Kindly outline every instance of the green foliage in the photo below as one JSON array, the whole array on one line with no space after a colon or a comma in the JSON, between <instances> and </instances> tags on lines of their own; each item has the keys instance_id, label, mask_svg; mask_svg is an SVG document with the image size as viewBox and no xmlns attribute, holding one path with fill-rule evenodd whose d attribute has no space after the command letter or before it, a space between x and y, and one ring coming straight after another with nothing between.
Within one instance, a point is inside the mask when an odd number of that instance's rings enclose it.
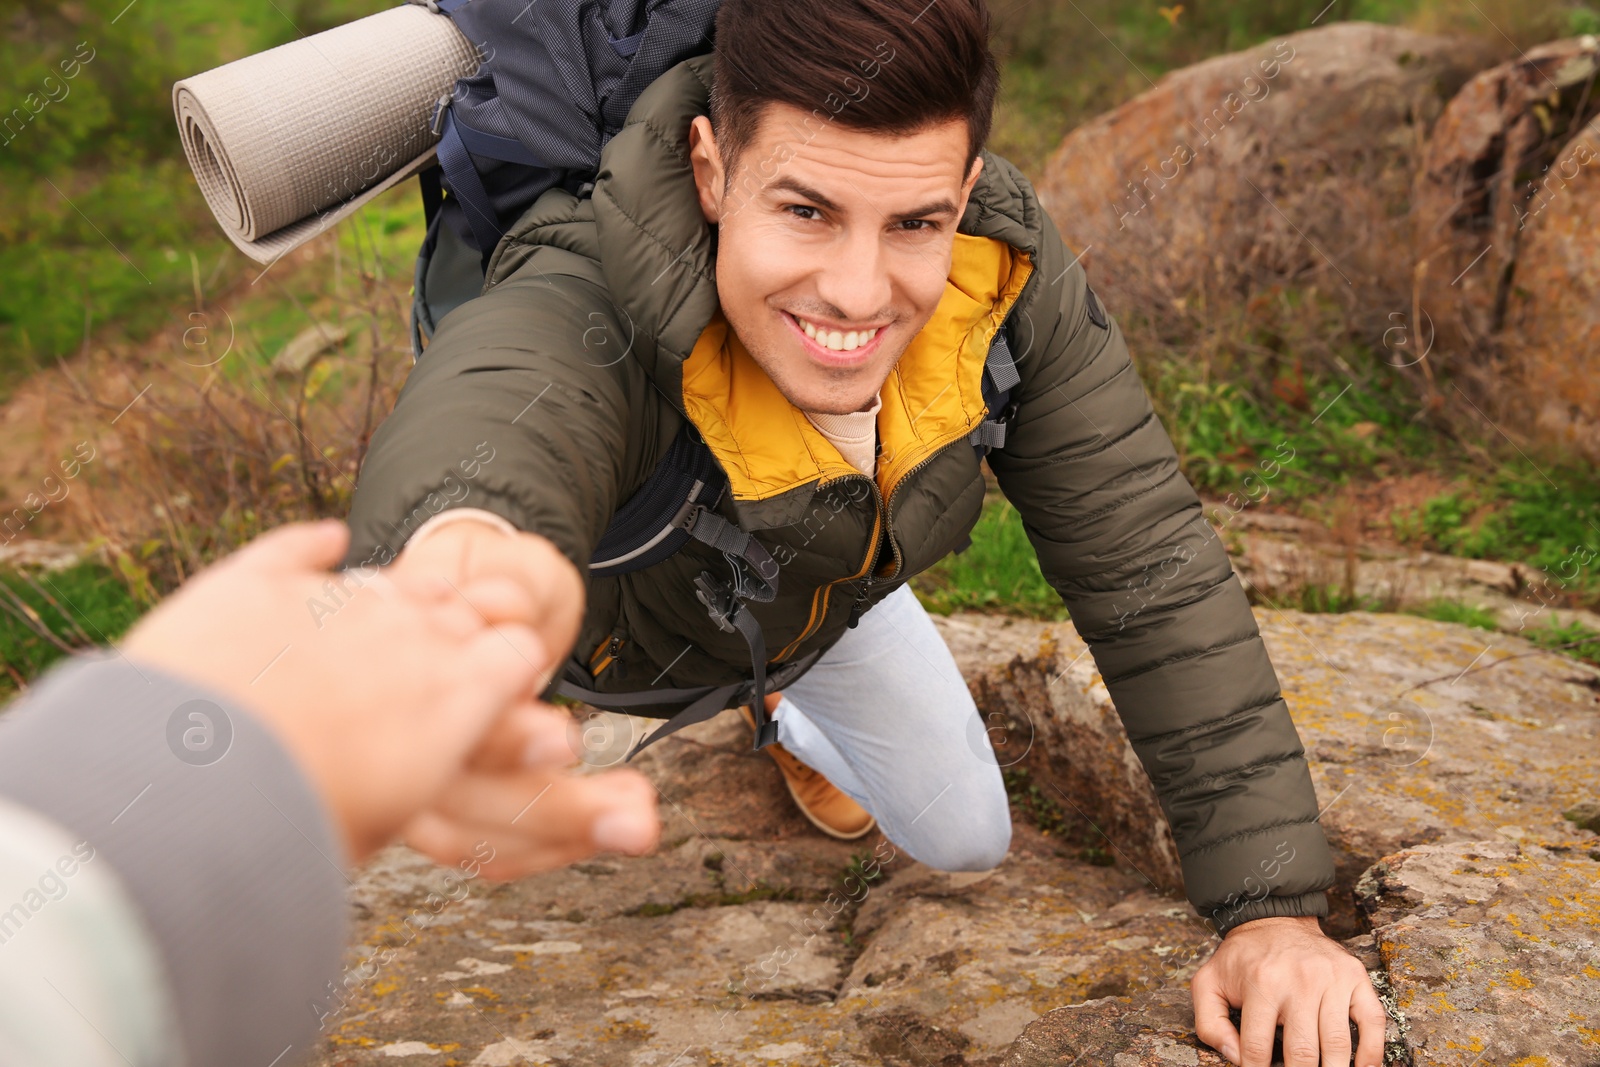
<instances>
[{"instance_id":1,"label":"green foliage","mask_svg":"<svg viewBox=\"0 0 1600 1067\"><path fill-rule=\"evenodd\" d=\"M1600 632L1577 621L1562 625L1551 622L1544 627L1524 631L1522 635L1535 644L1546 649L1557 650L1566 655L1600 666Z\"/></svg>"},{"instance_id":2,"label":"green foliage","mask_svg":"<svg viewBox=\"0 0 1600 1067\"><path fill-rule=\"evenodd\" d=\"M1402 471L1433 457L1438 439L1420 421L1414 395L1393 375L1376 375L1364 382L1313 375L1296 366L1289 400L1280 395L1286 375L1279 366L1255 366L1239 358L1210 376L1198 376L1193 365L1179 358L1158 358L1142 367L1151 398L1178 451L1183 472L1197 488L1224 496L1231 493L1260 503L1263 488L1277 501L1294 501L1321 494L1336 486ZM1360 362L1371 366L1375 359L1370 354ZM1266 385L1255 386L1252 379L1265 379Z\"/></svg>"},{"instance_id":3,"label":"green foliage","mask_svg":"<svg viewBox=\"0 0 1600 1067\"><path fill-rule=\"evenodd\" d=\"M836 885L839 891L852 899L862 886L869 886L881 882L886 878L886 874L880 865L875 864L873 853L862 851L852 853L850 860L836 877ZM870 863L874 863L873 869L869 871L866 866Z\"/></svg>"},{"instance_id":4,"label":"green foliage","mask_svg":"<svg viewBox=\"0 0 1600 1067\"><path fill-rule=\"evenodd\" d=\"M1415 609L1410 613L1438 621L1456 623L1483 630L1494 631L1498 629L1498 618L1494 612L1480 605L1470 605L1462 602L1440 598L1431 601Z\"/></svg>"},{"instance_id":5,"label":"green foliage","mask_svg":"<svg viewBox=\"0 0 1600 1067\"><path fill-rule=\"evenodd\" d=\"M62 571L0 571L0 641L0 657L10 670L0 677L0 696L13 693L18 678L29 683L67 652L39 631L43 628L68 647L87 647L112 641L124 634L143 610L109 568L94 562L83 562Z\"/></svg>"},{"instance_id":6,"label":"green foliage","mask_svg":"<svg viewBox=\"0 0 1600 1067\"><path fill-rule=\"evenodd\" d=\"M122 332L139 337L181 317L178 308L192 301L193 275L191 252L206 264L209 277L220 256L234 256L198 197L186 166L174 159L113 171L80 189L67 179L19 178L0 213L0 227L20 251L0 258L0 382L11 380L42 362L75 351L87 333L113 321Z\"/></svg>"},{"instance_id":7,"label":"green foliage","mask_svg":"<svg viewBox=\"0 0 1600 1067\"><path fill-rule=\"evenodd\" d=\"M972 545L964 552L947 558L913 580L913 587L926 609L943 615L959 610L980 610L1050 619L1063 619L1068 616L1059 596L1045 581L1016 509L1000 496L990 497L972 534Z\"/></svg>"},{"instance_id":8,"label":"green foliage","mask_svg":"<svg viewBox=\"0 0 1600 1067\"><path fill-rule=\"evenodd\" d=\"M1059 804L1033 781L1031 773L1026 767L1017 766L1003 770L1003 781L1012 805L1045 835L1063 836L1070 827L1064 811Z\"/></svg>"},{"instance_id":9,"label":"green foliage","mask_svg":"<svg viewBox=\"0 0 1600 1067\"><path fill-rule=\"evenodd\" d=\"M1432 550L1470 557L1523 561L1546 572L1549 581L1569 592L1592 598L1600 589L1600 490L1589 467L1535 466L1521 457L1481 476L1468 488L1436 496L1417 508L1396 515L1392 521L1397 538Z\"/></svg>"},{"instance_id":10,"label":"green foliage","mask_svg":"<svg viewBox=\"0 0 1600 1067\"><path fill-rule=\"evenodd\" d=\"M56 175L65 167L121 169L181 154L172 117L171 86L182 78L391 6L378 0L329 0L283 4L268 0L245 0L225 5L212 0L166 0L156 3L122 0L48 0L8 16L8 33L0 47L0 100L8 115L21 106L30 114L24 130L0 154L0 174Z\"/></svg>"},{"instance_id":11,"label":"green foliage","mask_svg":"<svg viewBox=\"0 0 1600 1067\"><path fill-rule=\"evenodd\" d=\"M1297 587L1289 596L1276 600L1269 606L1292 609L1310 613L1345 613L1355 611L1383 611L1388 607L1376 597L1355 595L1338 585L1313 583ZM1252 602L1263 602L1253 589L1249 591Z\"/></svg>"},{"instance_id":12,"label":"green foliage","mask_svg":"<svg viewBox=\"0 0 1600 1067\"><path fill-rule=\"evenodd\" d=\"M0 391L39 365L78 350L87 330L102 331L109 325L135 339L180 318L194 283L190 254L204 264L202 279L231 283L245 267L209 214L184 161L172 114L171 89L176 80L390 6L377 0L331 0L319 4L245 0L225 7L214 0L165 0L160 4L122 0L58 0L8 13L8 33L0 45L0 180L7 192L0 205L0 320Z\"/></svg>"}]
</instances>

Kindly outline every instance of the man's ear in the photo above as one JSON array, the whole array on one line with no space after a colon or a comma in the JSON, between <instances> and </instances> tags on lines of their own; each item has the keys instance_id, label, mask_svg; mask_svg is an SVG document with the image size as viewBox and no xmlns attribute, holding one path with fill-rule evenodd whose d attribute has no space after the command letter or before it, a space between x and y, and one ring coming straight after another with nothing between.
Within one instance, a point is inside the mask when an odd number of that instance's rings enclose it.
<instances>
[{"instance_id":1,"label":"man's ear","mask_svg":"<svg viewBox=\"0 0 1600 1067\"><path fill-rule=\"evenodd\" d=\"M702 213L708 223L715 225L720 219L725 182L724 169L708 117L702 115L694 118L689 131L690 159Z\"/></svg>"}]
</instances>

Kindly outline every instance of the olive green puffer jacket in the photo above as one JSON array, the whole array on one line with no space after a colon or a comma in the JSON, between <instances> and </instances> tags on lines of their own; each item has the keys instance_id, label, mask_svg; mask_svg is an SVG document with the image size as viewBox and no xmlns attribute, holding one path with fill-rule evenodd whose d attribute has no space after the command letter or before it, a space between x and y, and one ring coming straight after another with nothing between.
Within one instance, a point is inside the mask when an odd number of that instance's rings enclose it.
<instances>
[{"instance_id":1,"label":"olive green puffer jacket","mask_svg":"<svg viewBox=\"0 0 1600 1067\"><path fill-rule=\"evenodd\" d=\"M876 479L859 474L778 392L731 333L717 306L713 232L700 213L687 155L688 125L708 108L709 56L676 66L645 91L606 150L591 199L552 189L530 208L494 252L484 293L446 316L372 444L354 499L350 563L387 561L432 514L456 505L486 509L552 540L590 580L587 613L575 654L600 692L726 684L750 674L743 637L717 628L694 593L695 575L728 571L717 552L696 541L657 566L614 578L589 578L587 561L616 508L642 484L688 417L709 443L733 489L718 511L758 539L782 566L777 599L751 607L766 636L772 669L832 644L859 612L961 546L980 515L986 485L968 434L984 416L980 377L990 338L1011 312L1020 383L1007 442L988 459L1003 492L1020 513L1044 573L1086 641L1171 823L1191 901L1223 929L1262 915L1324 915L1333 870L1303 752L1243 591L1152 407L1118 329L1089 294L1084 272L1016 168L989 153L955 240L949 284L934 316L893 370L882 393Z\"/></svg>"}]
</instances>

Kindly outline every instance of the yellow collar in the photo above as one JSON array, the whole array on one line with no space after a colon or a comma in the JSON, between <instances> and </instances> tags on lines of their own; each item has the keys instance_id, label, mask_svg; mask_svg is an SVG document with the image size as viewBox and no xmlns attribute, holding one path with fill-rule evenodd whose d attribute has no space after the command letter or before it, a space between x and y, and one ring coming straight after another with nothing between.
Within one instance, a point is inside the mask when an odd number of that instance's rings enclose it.
<instances>
[{"instance_id":1,"label":"yellow collar","mask_svg":"<svg viewBox=\"0 0 1600 1067\"><path fill-rule=\"evenodd\" d=\"M957 233L947 285L931 319L914 338L885 381L876 425L881 449L875 477L885 499L908 471L951 441L966 437L986 415L980 382L989 344L1034 268L1028 256L1000 240ZM719 309L703 331L682 369L685 410L728 475L732 494L738 500L764 500L811 482L860 474L781 392L745 349Z\"/></svg>"}]
</instances>

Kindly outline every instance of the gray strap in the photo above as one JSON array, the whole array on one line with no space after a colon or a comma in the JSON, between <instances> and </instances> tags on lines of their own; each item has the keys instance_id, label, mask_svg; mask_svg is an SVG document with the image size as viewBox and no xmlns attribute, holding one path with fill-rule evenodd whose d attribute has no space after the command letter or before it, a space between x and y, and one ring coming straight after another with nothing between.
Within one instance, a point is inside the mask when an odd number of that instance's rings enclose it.
<instances>
[{"instance_id":1,"label":"gray strap","mask_svg":"<svg viewBox=\"0 0 1600 1067\"><path fill-rule=\"evenodd\" d=\"M688 522L686 529L692 537L707 544L722 553L734 570L736 587L734 591L738 599L766 603L775 599L778 589L779 566L767 550L749 534L703 506L697 506Z\"/></svg>"},{"instance_id":2,"label":"gray strap","mask_svg":"<svg viewBox=\"0 0 1600 1067\"><path fill-rule=\"evenodd\" d=\"M1016 387L1021 381L1009 346L1003 325L995 334L986 359L986 366L998 390L1003 393Z\"/></svg>"},{"instance_id":3,"label":"gray strap","mask_svg":"<svg viewBox=\"0 0 1600 1067\"><path fill-rule=\"evenodd\" d=\"M718 687L676 714L661 727L639 741L625 758L630 762L640 751L659 740L687 726L709 719L727 708L729 699L745 684L741 682Z\"/></svg>"},{"instance_id":4,"label":"gray strap","mask_svg":"<svg viewBox=\"0 0 1600 1067\"><path fill-rule=\"evenodd\" d=\"M969 440L972 445L989 448L1003 448L1006 435L1006 426L1004 422L986 420L973 430L969 436Z\"/></svg>"}]
</instances>

